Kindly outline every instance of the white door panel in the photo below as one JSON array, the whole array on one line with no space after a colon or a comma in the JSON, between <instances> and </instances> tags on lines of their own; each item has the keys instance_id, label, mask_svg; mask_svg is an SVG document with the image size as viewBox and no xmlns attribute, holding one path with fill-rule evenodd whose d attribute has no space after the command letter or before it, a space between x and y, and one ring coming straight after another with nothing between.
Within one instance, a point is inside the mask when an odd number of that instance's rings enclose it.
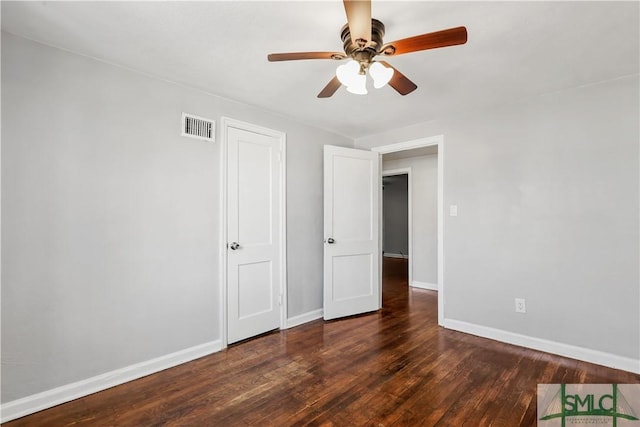
<instances>
[{"instance_id":1,"label":"white door panel","mask_svg":"<svg viewBox=\"0 0 640 427\"><path fill-rule=\"evenodd\" d=\"M280 166L279 162L280 144L279 138L229 126L227 134L227 183L228 187L227 214L227 239L229 243L227 250L227 342L232 343L280 327L280 284L281 280L280 261L280 196Z\"/></svg>"},{"instance_id":2,"label":"white door panel","mask_svg":"<svg viewBox=\"0 0 640 427\"><path fill-rule=\"evenodd\" d=\"M325 146L324 186L325 190L324 217L325 228L324 263L324 319L332 319L380 309L379 264L379 155L373 152L330 146Z\"/></svg>"},{"instance_id":3,"label":"white door panel","mask_svg":"<svg viewBox=\"0 0 640 427\"><path fill-rule=\"evenodd\" d=\"M333 156L333 175L334 185L332 189L333 193L333 210L331 219L333 227L333 238L339 237L342 242L369 242L372 238L371 210L372 202L372 188L373 184L370 179L373 166L369 159L362 159L337 154Z\"/></svg>"}]
</instances>

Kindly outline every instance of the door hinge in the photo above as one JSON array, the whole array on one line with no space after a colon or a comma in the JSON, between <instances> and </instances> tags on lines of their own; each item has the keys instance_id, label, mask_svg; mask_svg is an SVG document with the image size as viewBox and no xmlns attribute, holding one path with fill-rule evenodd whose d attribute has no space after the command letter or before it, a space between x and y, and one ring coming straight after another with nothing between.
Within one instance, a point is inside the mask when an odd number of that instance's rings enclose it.
<instances>
[{"instance_id":1,"label":"door hinge","mask_svg":"<svg viewBox=\"0 0 640 427\"><path fill-rule=\"evenodd\" d=\"M278 301L280 306L282 306L283 300L283 296L284 295L280 294L279 295Z\"/></svg>"}]
</instances>

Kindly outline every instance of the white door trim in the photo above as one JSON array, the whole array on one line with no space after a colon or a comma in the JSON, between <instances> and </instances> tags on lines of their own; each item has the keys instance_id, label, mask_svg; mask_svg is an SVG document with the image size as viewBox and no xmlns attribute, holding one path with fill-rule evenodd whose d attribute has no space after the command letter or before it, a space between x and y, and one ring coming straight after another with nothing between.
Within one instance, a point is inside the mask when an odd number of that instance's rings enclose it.
<instances>
[{"instance_id":1,"label":"white door trim","mask_svg":"<svg viewBox=\"0 0 640 427\"><path fill-rule=\"evenodd\" d=\"M407 175L408 187L408 220L407 218L408 226L408 282L410 286L413 282L413 261L412 228L412 182L411 167L404 168L401 168L389 170L382 170L382 176ZM381 228L381 233L384 231Z\"/></svg>"},{"instance_id":2,"label":"white door trim","mask_svg":"<svg viewBox=\"0 0 640 427\"><path fill-rule=\"evenodd\" d=\"M445 293L444 278L444 173L444 135L433 136L371 148L370 150L383 154L423 147L434 146L438 146L438 169L437 174L438 178L437 189L437 218L438 246L437 250L438 260L438 325L444 326Z\"/></svg>"},{"instance_id":3,"label":"white door trim","mask_svg":"<svg viewBox=\"0 0 640 427\"><path fill-rule=\"evenodd\" d=\"M286 133L226 117L221 117L220 180L221 184L219 245L220 251L219 263L220 269L220 292L219 297L220 319L220 333L221 349L227 348L228 342L227 330L228 324L227 301L227 225L228 221L227 214L227 201L228 197L227 176L228 129L231 127L270 136L279 139L280 143L280 235L281 239L280 262L280 316L280 329L286 329L287 309L286 227Z\"/></svg>"},{"instance_id":4,"label":"white door trim","mask_svg":"<svg viewBox=\"0 0 640 427\"><path fill-rule=\"evenodd\" d=\"M443 142L443 135L438 135L434 136L428 137L412 140L381 146L371 148L371 151L377 152L381 154L385 154L395 152L408 150L413 149L437 145L440 149Z\"/></svg>"}]
</instances>

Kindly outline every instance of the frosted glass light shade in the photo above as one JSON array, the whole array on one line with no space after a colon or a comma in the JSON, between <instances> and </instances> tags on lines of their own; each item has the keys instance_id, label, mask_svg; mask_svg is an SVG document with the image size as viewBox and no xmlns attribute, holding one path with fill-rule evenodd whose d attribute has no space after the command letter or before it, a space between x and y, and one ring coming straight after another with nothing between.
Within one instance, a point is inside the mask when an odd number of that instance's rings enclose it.
<instances>
[{"instance_id":1,"label":"frosted glass light shade","mask_svg":"<svg viewBox=\"0 0 640 427\"><path fill-rule=\"evenodd\" d=\"M336 75L341 84L345 85L347 87L347 91L354 94L364 95L368 93L366 87L366 75L360 73L360 65L356 60L351 60L346 63L337 67L336 71Z\"/></svg>"},{"instance_id":2,"label":"frosted glass light shade","mask_svg":"<svg viewBox=\"0 0 640 427\"><path fill-rule=\"evenodd\" d=\"M336 71L336 75L340 83L348 87L354 83L357 78L359 74L360 67L357 61L353 60L349 60L348 62L337 67Z\"/></svg>"},{"instance_id":3,"label":"frosted glass light shade","mask_svg":"<svg viewBox=\"0 0 640 427\"><path fill-rule=\"evenodd\" d=\"M366 75L362 74L357 74L348 87L347 85L347 91L351 93L361 95L365 95L368 93L366 87Z\"/></svg>"},{"instance_id":4,"label":"frosted glass light shade","mask_svg":"<svg viewBox=\"0 0 640 427\"><path fill-rule=\"evenodd\" d=\"M385 86L391 79L393 77L394 71L392 68L388 68L378 62L374 62L369 68L369 72L374 82L374 86L376 89Z\"/></svg>"}]
</instances>

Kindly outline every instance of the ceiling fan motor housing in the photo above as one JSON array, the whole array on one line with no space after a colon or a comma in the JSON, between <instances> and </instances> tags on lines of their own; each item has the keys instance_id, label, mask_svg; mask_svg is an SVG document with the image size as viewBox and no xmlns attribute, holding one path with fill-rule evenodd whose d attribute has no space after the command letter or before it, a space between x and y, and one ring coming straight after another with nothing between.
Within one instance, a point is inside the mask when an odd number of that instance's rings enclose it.
<instances>
[{"instance_id":1,"label":"ceiling fan motor housing","mask_svg":"<svg viewBox=\"0 0 640 427\"><path fill-rule=\"evenodd\" d=\"M341 31L341 39L343 43L344 50L347 55L362 64L363 63L369 64L378 53L378 49L383 45L383 39L385 32L385 27L383 23L376 19L371 19L371 40L366 41L362 40L357 40L355 44L352 40L348 23L344 25Z\"/></svg>"}]
</instances>

